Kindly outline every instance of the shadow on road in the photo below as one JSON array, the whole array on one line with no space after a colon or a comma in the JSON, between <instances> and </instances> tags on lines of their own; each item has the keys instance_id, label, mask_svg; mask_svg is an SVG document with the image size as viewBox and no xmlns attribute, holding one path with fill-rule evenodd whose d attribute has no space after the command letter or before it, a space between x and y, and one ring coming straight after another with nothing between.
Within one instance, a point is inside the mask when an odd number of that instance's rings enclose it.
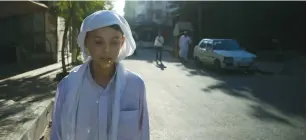
<instances>
[{"instance_id":1,"label":"shadow on road","mask_svg":"<svg viewBox=\"0 0 307 140\"><path fill-rule=\"evenodd\" d=\"M208 94L213 94L215 90L219 90L226 94L239 98L243 98L257 103L259 106L251 106L251 111L250 116L254 117L261 120L274 121L290 125L290 122L282 116L293 117L298 117L305 119L306 114L306 110L305 79L305 75L299 76L286 76L278 75L274 76L262 75L254 75L238 72L215 72L214 69L206 67L207 68L199 68L194 65L194 63L190 63L188 64L175 64L179 67L184 70L189 72L188 76L204 76L213 78L219 81L217 84L204 88L203 91ZM279 113L283 115L277 115L276 113L272 113L268 108L262 106L269 106L281 113Z\"/></svg>"},{"instance_id":2,"label":"shadow on road","mask_svg":"<svg viewBox=\"0 0 307 140\"><path fill-rule=\"evenodd\" d=\"M160 69L163 70L166 68L168 68L162 63L164 62L156 62L155 66Z\"/></svg>"},{"instance_id":3,"label":"shadow on road","mask_svg":"<svg viewBox=\"0 0 307 140\"><path fill-rule=\"evenodd\" d=\"M134 60L147 61L148 63L152 63L156 61L155 58L156 53L154 49L150 48L139 48L138 51L137 55L133 55L125 59L130 60ZM170 52L165 50L166 51L163 51L162 57L162 61L167 62L179 62L179 60L171 56Z\"/></svg>"},{"instance_id":4,"label":"shadow on road","mask_svg":"<svg viewBox=\"0 0 307 140\"><path fill-rule=\"evenodd\" d=\"M5 79L9 77L11 77L15 75L29 71L34 70L38 68L40 68L51 64L47 63L49 64L41 63L37 63L33 64L27 64L27 65L23 67L16 65L18 64L14 64L7 66L2 66L0 71L1 75L0 74L0 79Z\"/></svg>"},{"instance_id":5,"label":"shadow on road","mask_svg":"<svg viewBox=\"0 0 307 140\"><path fill-rule=\"evenodd\" d=\"M261 75L257 75L246 73L231 71L233 72L217 72L212 68L209 67L201 68L196 67L192 61L186 64L182 64L179 59L173 58L170 54L164 55L163 61L168 62L173 62L173 65L184 71L188 72L188 76L192 77L195 76L200 76L209 77L214 79L218 81L216 84L205 87L202 90L207 94L214 94L216 89L224 93L231 96L251 101L256 104L254 106L250 106L251 111L246 113L251 117L264 121L273 121L287 125L291 125L289 118L293 117L297 117L301 118L305 121L305 76L289 76ZM141 50L137 56L130 57L129 59L136 60L142 60L151 63L155 62L155 54L154 50ZM156 65L158 68L160 67Z\"/></svg>"},{"instance_id":6,"label":"shadow on road","mask_svg":"<svg viewBox=\"0 0 307 140\"><path fill-rule=\"evenodd\" d=\"M293 77L276 77L266 76L256 77L249 76L251 77L244 77L226 76L224 77L219 77L220 83L206 88L204 91L219 89L230 95L247 99L251 100L254 98L256 98L260 104L265 103L271 105L281 111L287 115L297 115L305 117L305 82L303 78Z\"/></svg>"},{"instance_id":7,"label":"shadow on road","mask_svg":"<svg viewBox=\"0 0 307 140\"><path fill-rule=\"evenodd\" d=\"M252 105L253 106L249 106L251 107L253 111L250 115L253 117L263 121L268 122L274 121L285 124L290 126L295 127L292 123L285 118L279 116L271 112L270 112L266 109L260 106L256 106Z\"/></svg>"},{"instance_id":8,"label":"shadow on road","mask_svg":"<svg viewBox=\"0 0 307 140\"><path fill-rule=\"evenodd\" d=\"M38 101L42 101L48 98L52 98L54 95L57 83L47 76L42 78L42 76L49 74L60 69L53 69L51 70L32 77L24 77L16 79L8 79L0 82L0 134L5 133L11 129L14 129L14 125L20 124L21 123L35 118L36 116L33 115L33 112L29 112L25 109L33 103ZM16 118L10 118L13 116L19 114L23 116Z\"/></svg>"}]
</instances>

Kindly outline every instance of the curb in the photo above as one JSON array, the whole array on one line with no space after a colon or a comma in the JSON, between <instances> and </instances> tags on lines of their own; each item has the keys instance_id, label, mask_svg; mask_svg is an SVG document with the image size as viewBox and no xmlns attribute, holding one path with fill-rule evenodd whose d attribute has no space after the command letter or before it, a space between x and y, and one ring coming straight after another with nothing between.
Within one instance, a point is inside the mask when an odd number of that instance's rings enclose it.
<instances>
[{"instance_id":1,"label":"curb","mask_svg":"<svg viewBox=\"0 0 307 140\"><path fill-rule=\"evenodd\" d=\"M22 135L15 139L13 140L38 140L43 134L47 125L48 125L50 120L51 120L51 116L54 102L53 99L50 99L48 104L45 106L44 107L43 111L35 118L22 134ZM25 127L25 125L22 126Z\"/></svg>"},{"instance_id":2,"label":"curb","mask_svg":"<svg viewBox=\"0 0 307 140\"><path fill-rule=\"evenodd\" d=\"M35 116L32 117L30 121L22 122L24 124L22 124L18 127L16 131L10 134L6 137L6 140L39 140L44 133L46 128L51 120L54 102L54 98L48 98L50 99L43 100L39 102L38 106L34 106L36 107L30 111L34 111ZM27 76L31 77L43 73L47 71L48 72L53 71L50 73L57 72L61 68L61 64L60 63L56 63L30 71L10 77L4 79L0 79L0 82L6 81L6 80L22 78L22 77ZM75 66L68 65L67 67L68 71ZM40 71L45 71L43 72Z\"/></svg>"}]
</instances>

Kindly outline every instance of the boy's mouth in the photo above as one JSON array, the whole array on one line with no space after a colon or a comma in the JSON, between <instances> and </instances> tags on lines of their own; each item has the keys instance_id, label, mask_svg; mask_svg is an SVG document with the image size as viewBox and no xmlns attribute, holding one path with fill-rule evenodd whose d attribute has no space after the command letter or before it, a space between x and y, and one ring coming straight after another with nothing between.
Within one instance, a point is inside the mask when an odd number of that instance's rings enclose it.
<instances>
[{"instance_id":1,"label":"boy's mouth","mask_svg":"<svg viewBox=\"0 0 307 140\"><path fill-rule=\"evenodd\" d=\"M113 60L110 58L100 58L101 61L103 61L107 62Z\"/></svg>"},{"instance_id":2,"label":"boy's mouth","mask_svg":"<svg viewBox=\"0 0 307 140\"><path fill-rule=\"evenodd\" d=\"M100 64L102 68L106 68L111 66L112 62L112 59L110 58L100 58L100 60L101 64Z\"/></svg>"}]
</instances>

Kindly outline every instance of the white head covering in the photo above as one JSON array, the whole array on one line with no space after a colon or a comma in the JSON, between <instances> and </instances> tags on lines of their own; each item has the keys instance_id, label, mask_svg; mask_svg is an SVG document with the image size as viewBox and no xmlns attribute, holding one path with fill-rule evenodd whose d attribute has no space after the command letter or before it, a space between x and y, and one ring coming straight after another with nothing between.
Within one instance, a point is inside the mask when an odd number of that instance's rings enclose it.
<instances>
[{"instance_id":1,"label":"white head covering","mask_svg":"<svg viewBox=\"0 0 307 140\"><path fill-rule=\"evenodd\" d=\"M82 58L84 63L85 62L91 59L90 55L88 53L85 49L85 43L84 45L86 33L93 30L104 27L116 24L120 27L123 32L126 39L120 51L118 56L117 61L123 60L124 58L129 56L132 55L136 47L135 41L132 35L132 33L129 25L125 18L114 11L106 10L100 10L90 15L83 20L78 37L77 41L81 50L83 58Z\"/></svg>"}]
</instances>

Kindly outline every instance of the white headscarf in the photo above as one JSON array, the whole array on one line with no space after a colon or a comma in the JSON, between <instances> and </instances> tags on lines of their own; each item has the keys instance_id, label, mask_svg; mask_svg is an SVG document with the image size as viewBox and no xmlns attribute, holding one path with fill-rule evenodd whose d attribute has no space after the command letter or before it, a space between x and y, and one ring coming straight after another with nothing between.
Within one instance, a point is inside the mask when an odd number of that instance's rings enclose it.
<instances>
[{"instance_id":1,"label":"white headscarf","mask_svg":"<svg viewBox=\"0 0 307 140\"><path fill-rule=\"evenodd\" d=\"M120 25L119 26L123 32L126 39L121 49L117 58L117 62L122 60L127 57L133 54L133 53L136 48L135 40L134 39L129 25L125 18L114 11L106 10L100 10L90 15L83 20L78 37L77 41L81 50L83 58L82 57L83 62L85 62L91 59L90 55L88 53L85 49L85 43L84 45L86 33L93 30L104 27L116 24L116 25Z\"/></svg>"}]
</instances>

